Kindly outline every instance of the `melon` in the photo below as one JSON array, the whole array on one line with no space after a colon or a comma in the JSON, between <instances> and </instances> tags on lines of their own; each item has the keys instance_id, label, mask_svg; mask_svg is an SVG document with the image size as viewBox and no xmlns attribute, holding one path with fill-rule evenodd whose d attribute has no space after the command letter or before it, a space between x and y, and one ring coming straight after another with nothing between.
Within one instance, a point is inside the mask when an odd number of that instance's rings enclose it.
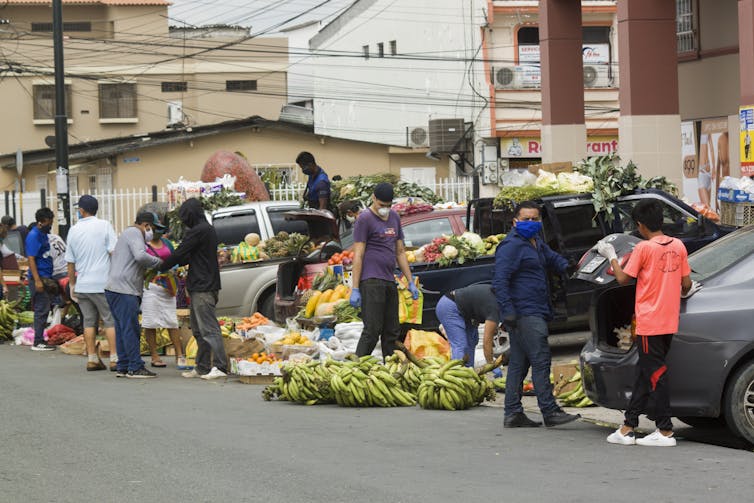
<instances>
[{"instance_id":1,"label":"melon","mask_svg":"<svg viewBox=\"0 0 754 503\"><path fill-rule=\"evenodd\" d=\"M236 153L223 150L214 153L206 162L202 171L201 178L202 182L214 182L217 178L221 178L226 174L236 177L235 188L236 192L245 192L247 201L267 201L270 199L269 194L264 184L259 176L244 157Z\"/></svg>"}]
</instances>

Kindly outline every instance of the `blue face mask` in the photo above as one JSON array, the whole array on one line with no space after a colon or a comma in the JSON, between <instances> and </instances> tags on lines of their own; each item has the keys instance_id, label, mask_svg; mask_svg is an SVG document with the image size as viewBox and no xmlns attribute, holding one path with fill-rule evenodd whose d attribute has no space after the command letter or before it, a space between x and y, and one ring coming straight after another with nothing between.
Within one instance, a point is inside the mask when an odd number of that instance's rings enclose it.
<instances>
[{"instance_id":1,"label":"blue face mask","mask_svg":"<svg viewBox=\"0 0 754 503\"><path fill-rule=\"evenodd\" d=\"M535 236L541 231L542 227L542 223L538 221L517 221L515 226L517 233L526 239L530 239Z\"/></svg>"}]
</instances>

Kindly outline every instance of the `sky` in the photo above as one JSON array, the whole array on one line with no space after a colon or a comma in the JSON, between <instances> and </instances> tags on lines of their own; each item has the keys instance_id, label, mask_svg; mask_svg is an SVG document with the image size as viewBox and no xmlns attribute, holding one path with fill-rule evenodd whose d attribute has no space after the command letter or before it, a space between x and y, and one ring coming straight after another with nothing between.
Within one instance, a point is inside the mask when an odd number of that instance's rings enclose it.
<instances>
[{"instance_id":1,"label":"sky","mask_svg":"<svg viewBox=\"0 0 754 503\"><path fill-rule=\"evenodd\" d=\"M178 26L185 24L199 26L217 24L226 24L250 27L252 34L263 32L272 33L284 27L290 27L307 21L331 18L351 4L353 0L174 0L169 9L170 24ZM324 5L298 17L291 19L320 4ZM282 23L286 23L278 27Z\"/></svg>"}]
</instances>

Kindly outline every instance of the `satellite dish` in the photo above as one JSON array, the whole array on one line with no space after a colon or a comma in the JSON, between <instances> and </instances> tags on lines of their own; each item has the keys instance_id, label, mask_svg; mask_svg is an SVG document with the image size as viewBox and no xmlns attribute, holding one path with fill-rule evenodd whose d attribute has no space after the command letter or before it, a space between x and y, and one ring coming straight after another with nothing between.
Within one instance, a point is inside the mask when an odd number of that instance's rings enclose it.
<instances>
[{"instance_id":1,"label":"satellite dish","mask_svg":"<svg viewBox=\"0 0 754 503\"><path fill-rule=\"evenodd\" d=\"M45 137L44 141L47 146L54 149L56 144L56 137L53 135L49 135Z\"/></svg>"}]
</instances>

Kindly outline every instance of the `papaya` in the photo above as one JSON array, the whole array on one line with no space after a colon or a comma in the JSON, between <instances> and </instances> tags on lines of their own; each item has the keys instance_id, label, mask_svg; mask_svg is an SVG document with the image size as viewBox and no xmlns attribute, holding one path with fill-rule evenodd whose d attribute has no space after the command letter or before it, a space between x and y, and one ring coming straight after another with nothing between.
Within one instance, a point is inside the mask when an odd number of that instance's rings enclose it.
<instances>
[{"instance_id":1,"label":"papaya","mask_svg":"<svg viewBox=\"0 0 754 503\"><path fill-rule=\"evenodd\" d=\"M322 292L318 291L315 291L308 301L305 308L305 317L310 318L314 315L316 307L317 307L319 299L322 295Z\"/></svg>"},{"instance_id":2,"label":"papaya","mask_svg":"<svg viewBox=\"0 0 754 503\"><path fill-rule=\"evenodd\" d=\"M334 314L334 310L335 306L339 304L345 300L337 300L339 301L323 303L318 305L315 312L315 316L321 317L322 316L330 316Z\"/></svg>"},{"instance_id":3,"label":"papaya","mask_svg":"<svg viewBox=\"0 0 754 503\"><path fill-rule=\"evenodd\" d=\"M318 306L324 303L330 302L330 300L335 290L331 289L326 289L319 298L317 305Z\"/></svg>"}]
</instances>

